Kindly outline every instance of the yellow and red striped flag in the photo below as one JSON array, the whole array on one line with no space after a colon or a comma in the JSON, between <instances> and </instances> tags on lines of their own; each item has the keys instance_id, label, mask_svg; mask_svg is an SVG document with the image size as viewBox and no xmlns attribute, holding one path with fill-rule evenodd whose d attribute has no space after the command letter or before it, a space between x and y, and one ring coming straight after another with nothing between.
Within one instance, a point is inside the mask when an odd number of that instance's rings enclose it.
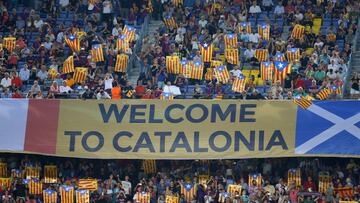
<instances>
[{"instance_id":1,"label":"yellow and red striped flag","mask_svg":"<svg viewBox=\"0 0 360 203\"><path fill-rule=\"evenodd\" d=\"M237 35L235 34L225 34L224 37L225 49L228 49L237 48L237 43L238 43L237 39Z\"/></svg>"},{"instance_id":2,"label":"yellow and red striped flag","mask_svg":"<svg viewBox=\"0 0 360 203\"><path fill-rule=\"evenodd\" d=\"M301 39L303 36L305 32L305 27L301 25L297 24L296 24L293 29L291 35L292 38L297 39Z\"/></svg>"},{"instance_id":3,"label":"yellow and red striped flag","mask_svg":"<svg viewBox=\"0 0 360 203\"><path fill-rule=\"evenodd\" d=\"M145 191L141 192L138 192L134 195L136 195L136 199L137 201L135 202L144 203L150 203L151 196L150 192L146 192Z\"/></svg>"},{"instance_id":4,"label":"yellow and red striped flag","mask_svg":"<svg viewBox=\"0 0 360 203\"><path fill-rule=\"evenodd\" d=\"M25 173L23 172L26 172L19 169L12 169L11 172L11 178L24 178Z\"/></svg>"},{"instance_id":5,"label":"yellow and red striped flag","mask_svg":"<svg viewBox=\"0 0 360 203\"><path fill-rule=\"evenodd\" d=\"M152 0L148 0L147 8L146 8L148 12L148 13L152 13L154 9L153 8L152 4Z\"/></svg>"},{"instance_id":6,"label":"yellow and red striped flag","mask_svg":"<svg viewBox=\"0 0 360 203\"><path fill-rule=\"evenodd\" d=\"M242 186L241 185L229 184L228 187L227 191L228 191L229 194L230 192L231 197L234 197L236 193L239 195L241 195Z\"/></svg>"},{"instance_id":7,"label":"yellow and red striped flag","mask_svg":"<svg viewBox=\"0 0 360 203\"><path fill-rule=\"evenodd\" d=\"M80 41L79 37L75 34L70 34L65 36L65 41L68 46L69 46L72 51L77 53L78 52L80 51Z\"/></svg>"},{"instance_id":8,"label":"yellow and red striped flag","mask_svg":"<svg viewBox=\"0 0 360 203\"><path fill-rule=\"evenodd\" d=\"M164 18L164 23L167 28L177 28L177 24L174 17L173 17L169 15Z\"/></svg>"},{"instance_id":9,"label":"yellow and red striped flag","mask_svg":"<svg viewBox=\"0 0 360 203\"><path fill-rule=\"evenodd\" d=\"M261 79L265 81L266 80L272 80L273 78L274 67L273 62L269 61L264 61L266 62L261 62L260 66L261 78Z\"/></svg>"},{"instance_id":10,"label":"yellow and red striped flag","mask_svg":"<svg viewBox=\"0 0 360 203\"><path fill-rule=\"evenodd\" d=\"M339 188L335 188L335 193L339 193L340 198L344 198L349 197L347 198L352 198L354 194L354 191L352 187L337 187Z\"/></svg>"},{"instance_id":11,"label":"yellow and red striped flag","mask_svg":"<svg viewBox=\"0 0 360 203\"><path fill-rule=\"evenodd\" d=\"M182 183L181 186L181 194L184 194L185 198L186 203L187 202L191 202L196 195L197 191L197 186L195 184L191 183Z\"/></svg>"},{"instance_id":12,"label":"yellow and red striped flag","mask_svg":"<svg viewBox=\"0 0 360 203\"><path fill-rule=\"evenodd\" d=\"M231 196L232 195L228 192L220 192L219 195L218 202L223 203L227 202L226 201L227 198L228 200Z\"/></svg>"},{"instance_id":13,"label":"yellow and red striped flag","mask_svg":"<svg viewBox=\"0 0 360 203\"><path fill-rule=\"evenodd\" d=\"M287 58L288 62L294 62L300 59L301 55L300 53L300 49L298 48L289 48L287 51Z\"/></svg>"},{"instance_id":14,"label":"yellow and red striped flag","mask_svg":"<svg viewBox=\"0 0 360 203\"><path fill-rule=\"evenodd\" d=\"M117 58L114 70L116 72L126 72L127 67L129 58L129 56L125 54L119 54L118 53Z\"/></svg>"},{"instance_id":15,"label":"yellow and red striped flag","mask_svg":"<svg viewBox=\"0 0 360 203\"><path fill-rule=\"evenodd\" d=\"M185 60L181 60L180 63L182 71L182 74L185 76L183 77L189 78L191 77L192 63L191 61Z\"/></svg>"},{"instance_id":16,"label":"yellow and red striped flag","mask_svg":"<svg viewBox=\"0 0 360 203\"><path fill-rule=\"evenodd\" d=\"M64 203L73 203L74 201L74 187L65 185L62 185L60 188L60 197L61 201L59 202Z\"/></svg>"},{"instance_id":17,"label":"yellow and red striped flag","mask_svg":"<svg viewBox=\"0 0 360 203\"><path fill-rule=\"evenodd\" d=\"M86 32L82 31L76 31L75 33L74 31L75 35L77 35L80 41L82 41L80 40L87 36Z\"/></svg>"},{"instance_id":18,"label":"yellow and red striped flag","mask_svg":"<svg viewBox=\"0 0 360 203\"><path fill-rule=\"evenodd\" d=\"M43 192L43 203L57 203L57 192L53 190L49 189L45 190Z\"/></svg>"},{"instance_id":19,"label":"yellow and red striped flag","mask_svg":"<svg viewBox=\"0 0 360 203\"><path fill-rule=\"evenodd\" d=\"M300 169L296 168L298 169L289 169L288 172L287 183L288 181L288 186L289 188L294 181L295 185L296 186L301 186L301 173Z\"/></svg>"},{"instance_id":20,"label":"yellow and red striped flag","mask_svg":"<svg viewBox=\"0 0 360 203\"><path fill-rule=\"evenodd\" d=\"M255 181L257 186L260 187L262 183L262 175L259 173L251 173L250 175L249 173L248 180L248 185L253 185L252 182Z\"/></svg>"},{"instance_id":21,"label":"yellow and red striped flag","mask_svg":"<svg viewBox=\"0 0 360 203\"><path fill-rule=\"evenodd\" d=\"M89 190L83 190L79 189L81 190L76 190L75 194L76 198L76 203L90 203L90 194Z\"/></svg>"},{"instance_id":22,"label":"yellow and red striped flag","mask_svg":"<svg viewBox=\"0 0 360 203\"><path fill-rule=\"evenodd\" d=\"M219 66L221 67L214 68L214 74L216 78L219 82L226 83L227 83L230 78L230 76L229 71L228 71L226 66Z\"/></svg>"},{"instance_id":23,"label":"yellow and red striped flag","mask_svg":"<svg viewBox=\"0 0 360 203\"><path fill-rule=\"evenodd\" d=\"M213 53L213 45L211 44L209 44L205 42L205 43L202 44L201 42L199 45L199 47L203 62L211 62Z\"/></svg>"},{"instance_id":24,"label":"yellow and red striped flag","mask_svg":"<svg viewBox=\"0 0 360 203\"><path fill-rule=\"evenodd\" d=\"M0 177L4 178L7 177L8 177L7 167L7 163L2 163L4 162L0 163Z\"/></svg>"},{"instance_id":25,"label":"yellow and red striped flag","mask_svg":"<svg viewBox=\"0 0 360 203\"><path fill-rule=\"evenodd\" d=\"M202 185L205 189L207 188L207 184L209 180L209 175L199 175L198 178L198 184Z\"/></svg>"},{"instance_id":26,"label":"yellow and red striped flag","mask_svg":"<svg viewBox=\"0 0 360 203\"><path fill-rule=\"evenodd\" d=\"M258 25L258 33L261 37L261 38L265 40L269 40L270 38L270 25L268 24L264 25Z\"/></svg>"},{"instance_id":27,"label":"yellow and red striped flag","mask_svg":"<svg viewBox=\"0 0 360 203\"><path fill-rule=\"evenodd\" d=\"M295 97L293 101L296 104L302 108L305 109L309 108L312 104L312 102L304 97L302 96L298 97Z\"/></svg>"},{"instance_id":28,"label":"yellow and red striped flag","mask_svg":"<svg viewBox=\"0 0 360 203\"><path fill-rule=\"evenodd\" d=\"M210 64L211 69L212 68L215 68L223 65L223 62L221 61L216 60L212 60Z\"/></svg>"},{"instance_id":29,"label":"yellow and red striped flag","mask_svg":"<svg viewBox=\"0 0 360 203\"><path fill-rule=\"evenodd\" d=\"M80 83L85 82L87 77L88 71L88 69L83 67L78 67L74 69L76 70L75 71L73 77L73 78L76 83Z\"/></svg>"},{"instance_id":30,"label":"yellow and red striped flag","mask_svg":"<svg viewBox=\"0 0 360 203\"><path fill-rule=\"evenodd\" d=\"M134 27L127 25L125 25L123 29L122 35L126 36L125 37L125 41L126 40L129 42L131 42L135 40L135 38L136 32L135 34L136 29Z\"/></svg>"},{"instance_id":31,"label":"yellow and red striped flag","mask_svg":"<svg viewBox=\"0 0 360 203\"><path fill-rule=\"evenodd\" d=\"M326 100L329 96L331 94L331 90L328 88L324 88L326 89L322 89L320 92L316 94L316 97L321 100Z\"/></svg>"},{"instance_id":32,"label":"yellow and red striped flag","mask_svg":"<svg viewBox=\"0 0 360 203\"><path fill-rule=\"evenodd\" d=\"M326 38L329 42L333 42L336 41L336 35L332 33L329 33L326 37L328 38Z\"/></svg>"},{"instance_id":33,"label":"yellow and red striped flag","mask_svg":"<svg viewBox=\"0 0 360 203\"><path fill-rule=\"evenodd\" d=\"M96 44L92 46L91 53L92 61L95 62L100 62L104 61L104 57L102 45L100 44Z\"/></svg>"},{"instance_id":34,"label":"yellow and red striped flag","mask_svg":"<svg viewBox=\"0 0 360 203\"><path fill-rule=\"evenodd\" d=\"M243 32L247 33L251 33L251 23L249 22L241 22L239 28L239 33L245 33Z\"/></svg>"},{"instance_id":35,"label":"yellow and red striped flag","mask_svg":"<svg viewBox=\"0 0 360 203\"><path fill-rule=\"evenodd\" d=\"M143 160L142 163L143 169L145 174L152 174L156 173L157 169L156 165L156 161L154 160ZM168 98L173 97L171 93L167 93L163 92L162 94L164 98L162 99L170 99Z\"/></svg>"},{"instance_id":36,"label":"yellow and red striped flag","mask_svg":"<svg viewBox=\"0 0 360 203\"><path fill-rule=\"evenodd\" d=\"M203 63L200 61L193 61L191 70L190 74L190 78L200 80L202 80L203 76Z\"/></svg>"},{"instance_id":37,"label":"yellow and red striped flag","mask_svg":"<svg viewBox=\"0 0 360 203\"><path fill-rule=\"evenodd\" d=\"M267 49L256 49L255 52L254 56L259 62L266 61L268 60L268 56L269 54Z\"/></svg>"},{"instance_id":38,"label":"yellow and red striped flag","mask_svg":"<svg viewBox=\"0 0 360 203\"><path fill-rule=\"evenodd\" d=\"M94 191L98 189L98 184L97 179L79 179L78 184L78 188L83 190L87 190Z\"/></svg>"},{"instance_id":39,"label":"yellow and red striped flag","mask_svg":"<svg viewBox=\"0 0 360 203\"><path fill-rule=\"evenodd\" d=\"M233 92L237 92L241 93L245 91L246 81L246 80L245 76L241 75L239 76L241 77L236 77L233 82L232 86L232 90Z\"/></svg>"},{"instance_id":40,"label":"yellow and red striped flag","mask_svg":"<svg viewBox=\"0 0 360 203\"><path fill-rule=\"evenodd\" d=\"M341 95L342 93L342 88L335 85L331 85L333 86L330 86L331 92L332 93L337 95Z\"/></svg>"},{"instance_id":41,"label":"yellow and red striped flag","mask_svg":"<svg viewBox=\"0 0 360 203\"><path fill-rule=\"evenodd\" d=\"M4 44L0 43L0 52L3 51L3 45Z\"/></svg>"},{"instance_id":42,"label":"yellow and red striped flag","mask_svg":"<svg viewBox=\"0 0 360 203\"><path fill-rule=\"evenodd\" d=\"M211 7L210 13L212 14L217 11L219 11L219 12L223 10L223 6L219 3L213 3Z\"/></svg>"},{"instance_id":43,"label":"yellow and red striped flag","mask_svg":"<svg viewBox=\"0 0 360 203\"><path fill-rule=\"evenodd\" d=\"M291 64L286 62L274 61L274 80L277 81L281 81L285 80L287 74L290 73L291 73Z\"/></svg>"},{"instance_id":44,"label":"yellow and red striped flag","mask_svg":"<svg viewBox=\"0 0 360 203\"><path fill-rule=\"evenodd\" d=\"M178 5L183 5L183 0L172 0L172 4L176 7L180 6Z\"/></svg>"},{"instance_id":45,"label":"yellow and red striped flag","mask_svg":"<svg viewBox=\"0 0 360 203\"><path fill-rule=\"evenodd\" d=\"M28 183L29 191L30 194L38 195L42 194L43 189L42 186L42 181L38 178L31 178Z\"/></svg>"},{"instance_id":46,"label":"yellow and red striped flag","mask_svg":"<svg viewBox=\"0 0 360 203\"><path fill-rule=\"evenodd\" d=\"M121 34L117 40L116 47L117 50L125 52L129 49L129 42L127 40L125 35Z\"/></svg>"},{"instance_id":47,"label":"yellow and red striped flag","mask_svg":"<svg viewBox=\"0 0 360 203\"><path fill-rule=\"evenodd\" d=\"M179 56L166 56L166 68L168 73L173 74L177 74L182 73L180 62L180 60Z\"/></svg>"},{"instance_id":48,"label":"yellow and red striped flag","mask_svg":"<svg viewBox=\"0 0 360 203\"><path fill-rule=\"evenodd\" d=\"M58 73L56 69L54 68L50 68L48 71L48 78L53 79L57 76Z\"/></svg>"},{"instance_id":49,"label":"yellow and red striped flag","mask_svg":"<svg viewBox=\"0 0 360 203\"><path fill-rule=\"evenodd\" d=\"M239 64L239 60L238 49L226 49L225 52L225 57L227 62L231 64L237 65Z\"/></svg>"},{"instance_id":50,"label":"yellow and red striped flag","mask_svg":"<svg viewBox=\"0 0 360 203\"><path fill-rule=\"evenodd\" d=\"M97 4L99 0L88 0L88 4L96 5Z\"/></svg>"},{"instance_id":51,"label":"yellow and red striped flag","mask_svg":"<svg viewBox=\"0 0 360 203\"><path fill-rule=\"evenodd\" d=\"M64 61L63 66L62 72L67 74L68 73L74 72L74 56L70 55L72 56L70 56Z\"/></svg>"},{"instance_id":52,"label":"yellow and red striped flag","mask_svg":"<svg viewBox=\"0 0 360 203\"><path fill-rule=\"evenodd\" d=\"M170 195L166 195L165 202L166 203L179 203L179 197Z\"/></svg>"},{"instance_id":53,"label":"yellow and red striped flag","mask_svg":"<svg viewBox=\"0 0 360 203\"><path fill-rule=\"evenodd\" d=\"M273 61L278 61L282 62L286 61L285 54L283 53L278 52L272 57Z\"/></svg>"},{"instance_id":54,"label":"yellow and red striped flag","mask_svg":"<svg viewBox=\"0 0 360 203\"><path fill-rule=\"evenodd\" d=\"M325 193L330 186L332 182L332 177L329 175L327 175L323 173L321 174L319 174L319 186L318 186L320 194L321 193Z\"/></svg>"},{"instance_id":55,"label":"yellow and red striped flag","mask_svg":"<svg viewBox=\"0 0 360 203\"><path fill-rule=\"evenodd\" d=\"M206 81L209 81L213 79L214 74L214 70L213 69L215 68L207 68L206 71L205 76L204 76Z\"/></svg>"},{"instance_id":56,"label":"yellow and red striped flag","mask_svg":"<svg viewBox=\"0 0 360 203\"><path fill-rule=\"evenodd\" d=\"M26 167L26 179L36 178L40 178L40 168L38 167Z\"/></svg>"},{"instance_id":57,"label":"yellow and red striped flag","mask_svg":"<svg viewBox=\"0 0 360 203\"><path fill-rule=\"evenodd\" d=\"M56 165L45 165L44 168L44 182L47 183L56 183L57 181L58 174L57 167Z\"/></svg>"},{"instance_id":58,"label":"yellow and red striped flag","mask_svg":"<svg viewBox=\"0 0 360 203\"><path fill-rule=\"evenodd\" d=\"M6 189L10 189L11 185L11 183L12 179L10 178L0 178L0 187L5 187Z\"/></svg>"},{"instance_id":59,"label":"yellow and red striped flag","mask_svg":"<svg viewBox=\"0 0 360 203\"><path fill-rule=\"evenodd\" d=\"M163 92L160 96L160 99L163 100L173 100L174 99L174 95L171 93L167 92ZM144 166L144 171L145 171L145 168ZM148 170L150 169L146 169L147 170Z\"/></svg>"},{"instance_id":60,"label":"yellow and red striped flag","mask_svg":"<svg viewBox=\"0 0 360 203\"><path fill-rule=\"evenodd\" d=\"M15 50L16 46L16 38L14 37L7 37L3 38L3 47L8 50L8 52L12 53Z\"/></svg>"}]
</instances>

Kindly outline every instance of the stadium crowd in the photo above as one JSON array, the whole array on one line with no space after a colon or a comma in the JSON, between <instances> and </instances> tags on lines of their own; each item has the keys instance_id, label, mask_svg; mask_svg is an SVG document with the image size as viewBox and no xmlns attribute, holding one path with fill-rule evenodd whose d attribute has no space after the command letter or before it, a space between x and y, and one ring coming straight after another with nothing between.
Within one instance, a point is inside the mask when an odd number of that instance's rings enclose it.
<instances>
[{"instance_id":1,"label":"stadium crowd","mask_svg":"<svg viewBox=\"0 0 360 203\"><path fill-rule=\"evenodd\" d=\"M16 48L11 53L3 47L1 51L0 88L1 98L67 98L102 99L139 98L150 99L159 98L163 91L172 93L172 85L181 89L176 98L212 98L216 95L225 95L224 98L263 99L285 99L300 95L309 95L315 98L315 94L327 87L333 86L342 87L348 70L348 64L352 50L352 42L357 29L357 16L359 9L359 1L307 1L303 0L291 1L277 1L269 0L253 1L229 0L209 1L167 1L153 0L151 5L146 1L123 1L115 0L93 1L69 1L65 0L33 1L2 1L0 3L1 37L16 36ZM175 75L168 73L165 63L165 56L178 55L182 59L202 59L199 50L199 45L206 42L214 46L212 60L224 60L224 41L223 36L228 33L236 33L238 38L239 65L225 63L232 77L228 82L219 82L215 76L205 80L188 79L182 74ZM155 34L137 40L143 40L142 51L136 56L141 67L137 84L132 84L128 79L129 70L124 73L114 72L117 54L122 53L131 55L135 42L130 43L130 48L124 52L117 49L115 44L125 25L141 25L149 12L154 20L166 19L169 15L175 19L177 28L162 26ZM275 53L284 53L290 47L301 49L301 58L292 63L292 72L282 81L263 81L259 73L259 62L254 56L255 49L264 48L269 51L269 59L274 59ZM73 73L63 75L63 63L66 58L74 54L75 67L84 67L89 70L85 82L76 83L73 78ZM83 31L86 35L81 42L81 51L73 54L64 41L65 35ZM93 44L103 44L105 61L101 62L94 62L89 51ZM240 75L246 76L246 87L243 92L235 93L231 90L232 80ZM296 23L307 26L303 39L294 39L290 33ZM268 22L271 26L269 39L262 38L257 32L257 26ZM351 80L351 92L355 99L359 92L359 78L355 73ZM252 28L250 33L239 31L239 26L245 21L251 23ZM55 77L50 77L49 69L55 69L57 73ZM211 63L205 63L204 76Z\"/></svg>"},{"instance_id":2,"label":"stadium crowd","mask_svg":"<svg viewBox=\"0 0 360 203\"><path fill-rule=\"evenodd\" d=\"M263 202L296 203L312 203L316 202L323 203L337 203L342 200L359 201L360 163L358 159L310 158L247 159L240 160L186 161L156 161L157 167L156 172L147 174L142 167L141 161L115 160L88 160L48 157L48 156L3 154L1 159L8 164L8 168L24 170L27 166L37 166L42 167L48 164L55 164L58 168L58 182L54 184L43 184L43 189L49 189L58 190L62 184L71 185L77 188L76 181L80 178L97 178L99 188L91 193L91 202L145 202L138 199L137 192L147 191L151 194L150 202L165 202L165 196L180 196L179 202L183 203L187 202L198 203L204 202L208 203L212 202L257 203ZM29 195L27 187L20 179L14 179L10 188L2 187L0 191L2 202L42 202L42 195ZM287 184L287 173L289 168L298 168L301 172L301 184L296 185L294 180ZM180 185L186 182L192 183L197 190L195 194L188 199L182 194ZM323 188L324 192L319 192L319 174L324 171L331 176L330 184ZM234 193L223 198L219 198L219 194L224 194L232 184L242 186L242 193ZM248 183L248 175L255 172L261 174L261 184ZM352 193L341 194L337 189L343 187L351 188ZM204 175L208 177L206 181L198 185L199 177Z\"/></svg>"}]
</instances>

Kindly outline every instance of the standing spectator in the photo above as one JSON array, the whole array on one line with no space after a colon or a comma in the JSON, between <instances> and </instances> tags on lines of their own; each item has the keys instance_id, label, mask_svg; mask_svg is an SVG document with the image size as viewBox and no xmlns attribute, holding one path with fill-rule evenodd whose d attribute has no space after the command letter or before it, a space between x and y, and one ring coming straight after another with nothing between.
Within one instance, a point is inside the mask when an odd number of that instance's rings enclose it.
<instances>
[{"instance_id":1,"label":"standing spectator","mask_svg":"<svg viewBox=\"0 0 360 203\"><path fill-rule=\"evenodd\" d=\"M23 64L25 65L20 69L19 74L21 80L23 84L27 84L30 76L30 70L29 72L28 66L27 64Z\"/></svg>"},{"instance_id":2,"label":"standing spectator","mask_svg":"<svg viewBox=\"0 0 360 203\"><path fill-rule=\"evenodd\" d=\"M114 87L112 87L111 92L111 96L113 100L117 100L121 99L121 88L118 82L114 82Z\"/></svg>"}]
</instances>

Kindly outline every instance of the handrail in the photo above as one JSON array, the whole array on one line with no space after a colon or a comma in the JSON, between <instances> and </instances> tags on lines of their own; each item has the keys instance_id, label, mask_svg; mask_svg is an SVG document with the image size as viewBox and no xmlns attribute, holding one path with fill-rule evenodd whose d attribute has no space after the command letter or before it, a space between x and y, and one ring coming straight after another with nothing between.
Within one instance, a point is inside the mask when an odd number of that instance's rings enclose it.
<instances>
[{"instance_id":1,"label":"handrail","mask_svg":"<svg viewBox=\"0 0 360 203\"><path fill-rule=\"evenodd\" d=\"M344 79L344 84L342 89L343 95L343 99L345 95L350 94L349 87L350 83L349 79L350 80L351 73L349 72L352 72L352 60L353 60L352 56L353 52L356 52L358 38L360 33L359 29L357 29L355 35L355 36L352 42L352 52L350 56L350 59L348 63L348 69L345 75L345 78L341 78ZM360 19L358 19L358 22L357 27L359 27L360 25Z\"/></svg>"}]
</instances>

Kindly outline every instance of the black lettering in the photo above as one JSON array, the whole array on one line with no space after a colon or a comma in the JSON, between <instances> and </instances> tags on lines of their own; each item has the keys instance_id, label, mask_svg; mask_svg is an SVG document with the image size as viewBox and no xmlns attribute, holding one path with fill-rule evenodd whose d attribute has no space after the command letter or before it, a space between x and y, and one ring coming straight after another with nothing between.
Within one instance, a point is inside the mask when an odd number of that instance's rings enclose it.
<instances>
[{"instance_id":1,"label":"black lettering","mask_svg":"<svg viewBox=\"0 0 360 203\"><path fill-rule=\"evenodd\" d=\"M242 104L240 108L240 122L256 122L256 119L254 118L247 118L244 116L249 115L255 115L255 111L247 111L248 108L255 108L258 106L255 104Z\"/></svg>"},{"instance_id":2,"label":"black lettering","mask_svg":"<svg viewBox=\"0 0 360 203\"><path fill-rule=\"evenodd\" d=\"M228 150L231 145L231 137L227 132L223 131L215 131L209 138L209 145L212 150L216 152L224 152ZM218 136L224 136L226 140L225 144L223 147L219 147L217 145L216 147L215 140L217 137Z\"/></svg>"},{"instance_id":3,"label":"black lettering","mask_svg":"<svg viewBox=\"0 0 360 203\"><path fill-rule=\"evenodd\" d=\"M275 130L265 150L271 150L272 147L277 146L281 146L283 150L288 150L287 144L286 143L284 139L280 130Z\"/></svg>"},{"instance_id":4,"label":"black lettering","mask_svg":"<svg viewBox=\"0 0 360 203\"><path fill-rule=\"evenodd\" d=\"M261 130L259 132L259 146L258 150L261 151L265 150L264 149L264 132L265 131Z\"/></svg>"},{"instance_id":5,"label":"black lettering","mask_svg":"<svg viewBox=\"0 0 360 203\"><path fill-rule=\"evenodd\" d=\"M174 141L170 150L170 152L174 152L179 148L184 148L186 152L192 152L191 148L186 136L185 136L184 132L180 131L176 137Z\"/></svg>"},{"instance_id":6,"label":"black lettering","mask_svg":"<svg viewBox=\"0 0 360 203\"><path fill-rule=\"evenodd\" d=\"M208 148L201 148L200 145L200 136L198 131L195 131L194 134L194 152L208 152Z\"/></svg>"},{"instance_id":7,"label":"black lettering","mask_svg":"<svg viewBox=\"0 0 360 203\"><path fill-rule=\"evenodd\" d=\"M134 135L133 134L127 131L122 131L118 133L114 136L113 141L113 146L117 151L122 152L128 152L132 150L132 148L129 144L127 147L122 147L119 145L119 141L121 137L126 137L130 138ZM126 143L125 140L124 143Z\"/></svg>"},{"instance_id":8,"label":"black lettering","mask_svg":"<svg viewBox=\"0 0 360 203\"><path fill-rule=\"evenodd\" d=\"M96 131L88 131L82 138L82 145L85 150L89 152L96 152L102 148L104 144L104 138L102 134ZM90 147L87 143L88 138L90 137L93 136L97 137L98 141L98 144L94 147Z\"/></svg>"},{"instance_id":9,"label":"black lettering","mask_svg":"<svg viewBox=\"0 0 360 203\"><path fill-rule=\"evenodd\" d=\"M185 107L183 105L179 104L171 104L173 105L168 106L165 111L165 115L164 115L166 120L171 123L179 123L183 121L185 119L181 118L183 117L175 118L171 116L171 111L175 109L178 109L183 110Z\"/></svg>"},{"instance_id":10,"label":"black lettering","mask_svg":"<svg viewBox=\"0 0 360 203\"><path fill-rule=\"evenodd\" d=\"M69 151L75 151L75 143L76 145L75 140L76 142L75 137L78 136L79 136L83 133L80 131L64 131L64 135L69 136L70 136Z\"/></svg>"},{"instance_id":11,"label":"black lettering","mask_svg":"<svg viewBox=\"0 0 360 203\"><path fill-rule=\"evenodd\" d=\"M188 120L193 123L200 123L204 121L208 116L209 113L207 107L205 105L201 104L193 104L188 107L186 111L186 116L187 120ZM196 108L197 108L201 109L202 113L200 117L198 118L194 118L192 114L192 111Z\"/></svg>"},{"instance_id":12,"label":"black lettering","mask_svg":"<svg viewBox=\"0 0 360 203\"><path fill-rule=\"evenodd\" d=\"M165 152L165 141L167 136L171 136L171 132L169 131L167 132L155 132L154 134L155 136L159 136L160 138L160 152Z\"/></svg>"},{"instance_id":13,"label":"black lettering","mask_svg":"<svg viewBox=\"0 0 360 203\"><path fill-rule=\"evenodd\" d=\"M235 122L236 116L236 104L232 104L228 105L227 109L223 112L220 105L218 104L213 104L212 106L211 117L211 121L212 123L216 122L217 115L218 115L221 121L225 121L230 114L230 122Z\"/></svg>"},{"instance_id":14,"label":"black lettering","mask_svg":"<svg viewBox=\"0 0 360 203\"><path fill-rule=\"evenodd\" d=\"M118 107L116 104L111 104L107 112L105 109L105 108L104 104L98 104L101 115L104 123L108 123L111 116L114 114L116 119L117 123L121 123L124 116L129 107L128 105L124 105L119 114Z\"/></svg>"},{"instance_id":15,"label":"black lettering","mask_svg":"<svg viewBox=\"0 0 360 203\"><path fill-rule=\"evenodd\" d=\"M254 151L255 147L255 131L250 131L250 138L251 139L247 140L240 131L235 131L235 144L234 151L239 151L240 149L240 141L242 142L249 151Z\"/></svg>"},{"instance_id":16,"label":"black lettering","mask_svg":"<svg viewBox=\"0 0 360 203\"><path fill-rule=\"evenodd\" d=\"M138 149L144 148L148 148L149 152L155 152L155 150L150 138L147 132L142 132L142 133L137 141L137 142L134 148L133 152L137 152L140 150Z\"/></svg>"},{"instance_id":17,"label":"black lettering","mask_svg":"<svg viewBox=\"0 0 360 203\"><path fill-rule=\"evenodd\" d=\"M149 118L149 123L163 123L163 120L159 118L155 118L155 105L153 104L150 105Z\"/></svg>"},{"instance_id":18,"label":"black lettering","mask_svg":"<svg viewBox=\"0 0 360 203\"><path fill-rule=\"evenodd\" d=\"M141 109L146 109L146 105L131 105L130 118L130 123L145 123L145 119L137 119L136 116L145 116L145 112L139 112L136 110Z\"/></svg>"}]
</instances>

